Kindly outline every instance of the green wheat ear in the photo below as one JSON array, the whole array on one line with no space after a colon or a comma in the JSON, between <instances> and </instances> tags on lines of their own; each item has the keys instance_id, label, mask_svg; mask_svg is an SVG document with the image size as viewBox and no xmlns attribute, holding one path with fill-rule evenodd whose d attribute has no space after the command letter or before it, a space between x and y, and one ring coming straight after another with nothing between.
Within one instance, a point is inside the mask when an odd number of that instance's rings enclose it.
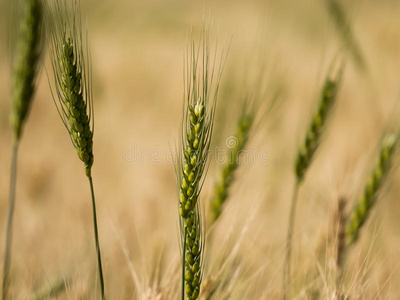
<instances>
[{"instance_id":1,"label":"green wheat ear","mask_svg":"<svg viewBox=\"0 0 400 300\"><path fill-rule=\"evenodd\" d=\"M283 300L288 297L290 285L291 265L291 256L292 242L294 230L298 194L299 188L304 178L306 172L309 168L321 141L324 130L335 102L342 77L344 68L344 61L342 61L336 76L336 78L332 79L328 76L325 81L320 98L319 106L312 119L305 137L304 143L297 152L297 157L295 167L296 183L293 192L290 210L288 232L287 230L286 253L283 280Z\"/></svg>"},{"instance_id":2,"label":"green wheat ear","mask_svg":"<svg viewBox=\"0 0 400 300\"><path fill-rule=\"evenodd\" d=\"M332 79L328 77L325 81L321 94L318 108L313 117L305 137L304 144L299 148L295 168L296 177L298 182L301 182L304 178L305 173L312 161L321 141L322 134L326 125L328 118L337 97L338 88L342 77L343 65L338 73L336 78Z\"/></svg>"},{"instance_id":3,"label":"green wheat ear","mask_svg":"<svg viewBox=\"0 0 400 300\"><path fill-rule=\"evenodd\" d=\"M198 204L192 212L190 212L184 223L184 228L186 233L185 246L185 290L188 300L197 299L200 292L200 286L202 279L204 263L203 262L204 258L203 251L205 241L204 230L203 232L204 225L201 218L201 214Z\"/></svg>"},{"instance_id":4,"label":"green wheat ear","mask_svg":"<svg viewBox=\"0 0 400 300\"><path fill-rule=\"evenodd\" d=\"M374 169L371 174L368 180L364 190L363 196L353 209L347 224L346 227L346 236L348 245L354 244L358 239L361 230L364 224L367 220L373 206L376 202L378 194L389 172L398 140L398 134L391 134L386 136L382 144L382 147Z\"/></svg>"},{"instance_id":5,"label":"green wheat ear","mask_svg":"<svg viewBox=\"0 0 400 300\"><path fill-rule=\"evenodd\" d=\"M91 72L90 59L88 51L88 46L84 42L82 38L80 14L77 1L73 1L73 12L67 10L70 8L58 1L57 2L55 11L49 27L51 31L51 58L55 81L56 94L53 98L60 116L68 132L79 157L84 162L85 173L87 177L91 177L91 169L94 160L93 151L93 135L94 117L93 102L91 88Z\"/></svg>"},{"instance_id":6,"label":"green wheat ear","mask_svg":"<svg viewBox=\"0 0 400 300\"><path fill-rule=\"evenodd\" d=\"M182 243L182 280L181 299L185 299L185 290L187 299L198 299L202 277L203 263L202 250L204 246L203 225L200 218L199 201L200 194L204 180L214 120L215 110L221 76L226 58L227 52L222 51L219 66L216 66L216 55L211 59L210 40L210 27L203 26L202 34L198 46L192 40L188 46L187 55L184 60L185 64L184 71L184 96L182 126L182 135L179 147L179 161L176 169L177 179L179 186L179 201L180 227Z\"/></svg>"},{"instance_id":7,"label":"green wheat ear","mask_svg":"<svg viewBox=\"0 0 400 300\"><path fill-rule=\"evenodd\" d=\"M360 68L365 69L366 67L366 63L363 54L359 45L355 37L354 32L351 27L350 21L348 19L343 8L338 0L326 0L325 5L327 6L328 12L333 21L336 28L345 45L348 49L353 57L356 63Z\"/></svg>"},{"instance_id":8,"label":"green wheat ear","mask_svg":"<svg viewBox=\"0 0 400 300\"><path fill-rule=\"evenodd\" d=\"M35 90L38 67L42 52L44 42L43 21L42 15L43 11L42 1L38 0L24 0L22 7L23 11L19 26L17 30L18 37L16 43L16 49L12 49L14 60L12 98L11 124L14 130L15 139L19 140L22 133L22 129L28 113Z\"/></svg>"},{"instance_id":9,"label":"green wheat ear","mask_svg":"<svg viewBox=\"0 0 400 300\"><path fill-rule=\"evenodd\" d=\"M64 125L68 132L73 145L77 152L79 158L83 161L85 173L89 180L92 200L94 235L96 248L98 269L101 293L102 300L105 296L101 256L99 239L97 225L97 217L93 183L91 172L93 161L93 141L94 113L91 86L91 74L90 57L87 44L83 41L80 9L78 0L70 2L66 0L57 0L51 11L49 8L49 26L51 42L50 46L51 60L54 74L56 95L52 97Z\"/></svg>"},{"instance_id":10,"label":"green wheat ear","mask_svg":"<svg viewBox=\"0 0 400 300\"><path fill-rule=\"evenodd\" d=\"M214 194L211 203L212 222L218 219L222 212L223 205L228 197L230 187L234 179L234 174L239 165L239 157L241 152L245 149L250 133L254 120L255 114L255 110L247 111L243 109L241 114L238 119L237 124L236 132L234 138L235 143L232 148L229 149L228 160L222 170L221 178L216 184L214 190Z\"/></svg>"}]
</instances>

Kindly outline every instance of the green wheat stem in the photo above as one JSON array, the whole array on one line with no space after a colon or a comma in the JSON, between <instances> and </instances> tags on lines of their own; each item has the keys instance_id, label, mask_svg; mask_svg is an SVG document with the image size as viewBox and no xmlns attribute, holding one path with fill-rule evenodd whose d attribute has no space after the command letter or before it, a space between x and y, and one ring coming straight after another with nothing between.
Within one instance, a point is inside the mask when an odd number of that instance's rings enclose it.
<instances>
[{"instance_id":1,"label":"green wheat stem","mask_svg":"<svg viewBox=\"0 0 400 300\"><path fill-rule=\"evenodd\" d=\"M99 242L99 238L97 224L97 216L96 209L95 196L94 192L92 176L91 177L90 175L89 180L90 185L92 202L93 216L93 221L95 240L97 257L98 269L99 278L100 282L101 293L102 299L105 299L104 292L104 283L102 267L101 254Z\"/></svg>"},{"instance_id":2,"label":"green wheat stem","mask_svg":"<svg viewBox=\"0 0 400 300\"><path fill-rule=\"evenodd\" d=\"M12 239L13 225L13 221L15 206L16 183L17 173L17 161L19 145L19 141L15 141L13 146L12 155L12 159L10 175L10 179L8 211L6 235L5 252L4 265L3 278L3 282L2 299L5 300L7 299L8 291L10 284L10 277L11 255Z\"/></svg>"},{"instance_id":3,"label":"green wheat stem","mask_svg":"<svg viewBox=\"0 0 400 300\"><path fill-rule=\"evenodd\" d=\"M295 221L295 214L297 205L298 195L300 184L297 180L293 191L291 205L290 209L289 224L287 234L285 254L286 252L283 271L284 271L283 278L283 299L287 299L288 294L288 290L287 290L290 285L291 257L291 251L292 247L291 246L293 238L293 234Z\"/></svg>"}]
</instances>

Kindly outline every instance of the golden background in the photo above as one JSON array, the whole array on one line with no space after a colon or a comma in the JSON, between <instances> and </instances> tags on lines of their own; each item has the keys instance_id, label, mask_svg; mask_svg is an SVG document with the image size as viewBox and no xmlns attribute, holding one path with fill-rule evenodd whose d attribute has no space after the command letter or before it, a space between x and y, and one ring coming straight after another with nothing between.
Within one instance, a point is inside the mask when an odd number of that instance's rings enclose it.
<instances>
[{"instance_id":1,"label":"golden background","mask_svg":"<svg viewBox=\"0 0 400 300\"><path fill-rule=\"evenodd\" d=\"M273 88L279 86L282 105L276 114L266 115L247 148L257 153L268 149L272 161L268 164L244 164L240 166L228 203L208 242L205 283L227 276L231 280L213 298L220 299L278 299L281 291L282 267L290 200L294 183L293 166L298 146L302 140L330 63L343 46L343 38L323 0L293 1L288 0L262 1L186 1L81 0L81 10L88 29L92 59L95 120L93 179L97 203L100 240L108 299L176 299L180 286L177 196L174 166L165 162L158 164L150 161L148 153L153 150L163 154L173 148L179 136L183 88L183 57L190 28L198 35L204 15L210 14L214 21L213 37L218 36L220 48L233 38L222 82L216 117L214 146L225 147L225 138L233 134L246 72L249 61L261 55L266 62L265 72ZM328 239L327 230L339 197L346 197L349 209L359 197L366 178L373 165L379 140L386 125L396 121L400 87L400 2L392 0L374 1L341 1L364 61L362 66L349 55L338 100L323 142L300 190L295 240L293 269L298 299L310 299L319 289L321 298L329 298L333 293L332 257L318 257L320 248ZM46 289L64 280L69 284L55 299L94 299L99 296L93 235L90 193L82 162L78 158L53 104L44 68L38 79L39 85L23 134L18 165L17 195L12 260L12 292L15 299L27 299L39 289ZM399 299L400 204L399 199L399 170L395 169L361 235L361 239L350 256L346 288L355 299ZM7 49L7 2L3 0L0 5L0 257L3 257L12 139L9 123L10 105L10 67ZM207 215L209 200L220 166L212 159L202 198ZM129 151L134 149L147 153L142 163L129 161ZM51 68L47 51L44 65L50 75Z\"/></svg>"}]
</instances>

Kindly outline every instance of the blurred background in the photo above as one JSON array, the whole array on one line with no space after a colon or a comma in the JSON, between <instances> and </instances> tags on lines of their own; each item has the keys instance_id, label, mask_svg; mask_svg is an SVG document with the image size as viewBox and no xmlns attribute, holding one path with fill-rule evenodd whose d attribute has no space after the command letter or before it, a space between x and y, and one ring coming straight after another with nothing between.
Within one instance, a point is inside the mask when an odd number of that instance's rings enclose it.
<instances>
[{"instance_id":1,"label":"blurred background","mask_svg":"<svg viewBox=\"0 0 400 300\"><path fill-rule=\"evenodd\" d=\"M328 1L308 0L187 1L81 0L81 10L88 29L92 57L95 121L93 178L97 204L100 240L108 299L177 299L180 284L178 231L177 190L173 164L163 159L178 141L183 94L183 57L190 28L198 37L204 15L211 15L214 23L213 37L221 49L232 41L222 80L217 109L213 147L226 147L226 138L234 133L244 89L260 89L248 78L264 72L268 93L260 103L268 102L279 91L279 109L270 114L258 116L262 121L253 134L248 148L256 153L269 151L267 163L249 163L241 165L223 214L209 236L204 288L230 269L227 283L213 299L276 299L280 296L283 259L290 201L294 183L293 169L297 150L318 101L319 92L334 57L346 46L350 49L338 101L321 146L300 190L293 253L297 299L327 298L333 291L331 257L319 257L320 248L328 241L329 228L339 197L345 197L349 209L359 197L368 174L373 166L381 136L388 124L396 123L399 95L400 37L399 26L400 2L393 0L338 1L350 25L351 36L346 34ZM12 266L12 291L14 299L27 299L43 290L47 298L52 287L62 286L53 299L94 299L99 296L89 187L80 161L52 102L46 72L42 70L36 95L23 134L19 158ZM399 170L395 168L349 260L347 288L353 299L399 299L400 203ZM12 138L9 122L10 106L10 66L7 48L7 21L9 1L0 0L0 255L3 258ZM212 189L221 167L212 157L202 198L206 215ZM47 52L44 67L51 71ZM157 158L152 157L153 152L162 154Z\"/></svg>"}]
</instances>

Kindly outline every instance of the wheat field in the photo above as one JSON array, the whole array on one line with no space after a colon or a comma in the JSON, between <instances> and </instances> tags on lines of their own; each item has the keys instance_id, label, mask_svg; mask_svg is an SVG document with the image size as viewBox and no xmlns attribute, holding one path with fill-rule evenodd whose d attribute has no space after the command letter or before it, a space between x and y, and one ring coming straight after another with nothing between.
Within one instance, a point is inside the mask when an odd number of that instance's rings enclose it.
<instances>
[{"instance_id":1,"label":"wheat field","mask_svg":"<svg viewBox=\"0 0 400 300\"><path fill-rule=\"evenodd\" d=\"M181 281L178 194L173 155L181 133L184 55L190 30L199 33L204 20L210 15L213 21L212 40L218 39L218 49L230 47L221 81L210 148L223 150L228 146L242 108L240 100L246 89L254 90L261 87L254 84L261 71L265 77L265 96L260 98L261 106L277 96L278 108L265 115L258 114L258 122L246 147L249 156L239 166L222 214L214 224L207 227L204 273L200 299L280 299L290 205L295 182L296 155L318 103L321 88L334 58L347 49L346 64L337 100L318 149L299 190L292 250L291 299L399 299L400 203L397 196L400 192L398 158L395 153L391 170L357 242L348 254L340 284L342 296L336 293L335 247L338 221L335 217L339 200L344 199L349 212L360 198L377 157L383 132L399 126L400 62L399 1L337 1L347 17L353 37L349 43L327 1L259 1L189 1L81 0L83 23L89 34L93 79L93 100L95 108L94 159L93 174L106 295L107 299L179 299ZM52 77L49 54L46 50L36 92L20 145L12 254L10 299L99 299L90 196L84 172L52 101L47 76ZM3 266L7 206L13 134L10 125L11 94L10 57L7 49L9 1L0 1L0 271ZM216 156L211 155L200 200L205 218L211 217L210 202L222 165Z\"/></svg>"}]
</instances>

